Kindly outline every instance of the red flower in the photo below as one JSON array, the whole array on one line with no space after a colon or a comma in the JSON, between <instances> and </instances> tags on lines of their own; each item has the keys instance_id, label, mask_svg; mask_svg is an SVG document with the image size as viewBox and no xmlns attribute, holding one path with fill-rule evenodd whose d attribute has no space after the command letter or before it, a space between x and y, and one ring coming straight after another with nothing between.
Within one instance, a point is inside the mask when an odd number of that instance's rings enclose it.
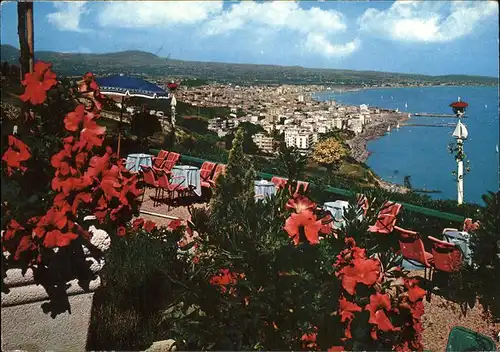
<instances>
[{"instance_id":1,"label":"red flower","mask_svg":"<svg viewBox=\"0 0 500 352\"><path fill-rule=\"evenodd\" d=\"M181 220L177 219L173 220L172 220L167 227L169 229L174 230L178 228L181 224Z\"/></svg>"},{"instance_id":2,"label":"red flower","mask_svg":"<svg viewBox=\"0 0 500 352\"><path fill-rule=\"evenodd\" d=\"M64 119L65 128L69 131L76 132L84 118L85 113L85 109L84 105L81 104L77 106L73 112L68 113Z\"/></svg>"},{"instance_id":3,"label":"red flower","mask_svg":"<svg viewBox=\"0 0 500 352\"><path fill-rule=\"evenodd\" d=\"M21 163L28 160L31 156L29 147L20 140L9 134L8 139L9 149L6 151L1 159L7 163L7 168L9 176L12 172L12 169L20 169L24 172L28 169L26 167L21 165Z\"/></svg>"},{"instance_id":4,"label":"red flower","mask_svg":"<svg viewBox=\"0 0 500 352\"><path fill-rule=\"evenodd\" d=\"M327 351L328 352L342 352L344 351L344 347L342 346L334 346L330 347Z\"/></svg>"},{"instance_id":5,"label":"red flower","mask_svg":"<svg viewBox=\"0 0 500 352\"><path fill-rule=\"evenodd\" d=\"M344 267L339 274L342 278L342 285L349 294L354 295L355 291L355 288L358 283L362 283L368 286L370 286L376 283L379 277L380 273L380 264L377 260L373 259L357 258L353 260L352 265Z\"/></svg>"},{"instance_id":6,"label":"red flower","mask_svg":"<svg viewBox=\"0 0 500 352\"><path fill-rule=\"evenodd\" d=\"M66 176L70 174L76 174L76 170L71 167L72 158L71 151L71 146L66 144L62 150L52 156L51 161L51 165L59 171L61 175Z\"/></svg>"},{"instance_id":7,"label":"red flower","mask_svg":"<svg viewBox=\"0 0 500 352\"><path fill-rule=\"evenodd\" d=\"M121 226L119 228L118 226L117 232L117 236L121 237L125 236L127 231L125 227Z\"/></svg>"},{"instance_id":8,"label":"red flower","mask_svg":"<svg viewBox=\"0 0 500 352\"><path fill-rule=\"evenodd\" d=\"M302 343L302 347L308 349L317 349L318 346L317 345L316 341L317 337L317 333L315 332L311 333L303 334L301 338Z\"/></svg>"},{"instance_id":9,"label":"red flower","mask_svg":"<svg viewBox=\"0 0 500 352\"><path fill-rule=\"evenodd\" d=\"M145 220L141 218L138 218L134 220L132 224L133 229L136 230L141 229L145 222Z\"/></svg>"},{"instance_id":10,"label":"red flower","mask_svg":"<svg viewBox=\"0 0 500 352\"><path fill-rule=\"evenodd\" d=\"M401 329L394 327L384 311L391 308L391 304L389 294L380 294L378 292L370 296L370 303L364 308L370 312L370 316L369 323L377 325L378 329L385 332L390 331L397 331Z\"/></svg>"},{"instance_id":11,"label":"red flower","mask_svg":"<svg viewBox=\"0 0 500 352\"><path fill-rule=\"evenodd\" d=\"M86 112L84 119L84 127L80 133L81 139L87 141L87 147L89 150L95 147L100 147L103 142L106 129L105 127L101 126L94 120L94 116Z\"/></svg>"},{"instance_id":12,"label":"red flower","mask_svg":"<svg viewBox=\"0 0 500 352\"><path fill-rule=\"evenodd\" d=\"M319 236L318 234L322 226L321 220L317 220L315 215L309 210L305 210L298 214L292 213L291 215L286 221L284 229L293 240L294 244L298 245L300 240L299 233L301 227L303 227L305 235L310 244L315 244L319 243Z\"/></svg>"},{"instance_id":13,"label":"red flower","mask_svg":"<svg viewBox=\"0 0 500 352\"><path fill-rule=\"evenodd\" d=\"M46 248L63 247L67 246L74 240L79 236L73 232L63 233L59 230L53 230L47 232L44 239L43 243Z\"/></svg>"},{"instance_id":14,"label":"red flower","mask_svg":"<svg viewBox=\"0 0 500 352\"><path fill-rule=\"evenodd\" d=\"M296 213L301 213L302 211L315 209L317 205L306 197L302 195L299 195L287 201L286 207L289 209L294 209Z\"/></svg>"},{"instance_id":15,"label":"red flower","mask_svg":"<svg viewBox=\"0 0 500 352\"><path fill-rule=\"evenodd\" d=\"M100 183L100 186L104 193L108 201L115 197L118 198L120 197L120 192L117 190L122 186L118 179L119 175L119 170L114 164L110 169L104 172L102 179Z\"/></svg>"},{"instance_id":16,"label":"red flower","mask_svg":"<svg viewBox=\"0 0 500 352\"><path fill-rule=\"evenodd\" d=\"M64 211L59 211L54 208L50 208L52 209L49 209L45 216L42 217L39 221L37 225L39 227L53 227L58 229L61 230L67 225L67 219L66 215Z\"/></svg>"},{"instance_id":17,"label":"red flower","mask_svg":"<svg viewBox=\"0 0 500 352\"><path fill-rule=\"evenodd\" d=\"M102 174L103 174L105 170L107 170L110 164L111 152L110 150L107 150L106 154L102 156L93 156L90 160L89 167L86 173L89 177L97 178L98 177Z\"/></svg>"},{"instance_id":18,"label":"red flower","mask_svg":"<svg viewBox=\"0 0 500 352\"><path fill-rule=\"evenodd\" d=\"M353 312L360 312L363 310L358 305L349 301L344 297L343 297L339 300L340 306L341 322L344 322L348 320L352 320L354 316Z\"/></svg>"},{"instance_id":19,"label":"red flower","mask_svg":"<svg viewBox=\"0 0 500 352\"><path fill-rule=\"evenodd\" d=\"M18 230L24 230L24 226L23 228L16 220L12 219L9 223L6 228L6 230L3 236L3 240L7 240L6 241L13 239L15 235Z\"/></svg>"},{"instance_id":20,"label":"red flower","mask_svg":"<svg viewBox=\"0 0 500 352\"><path fill-rule=\"evenodd\" d=\"M30 251L36 249L36 247L32 240L32 239L31 235L27 235L22 237L19 243L14 256L14 260L19 260L22 253L28 251Z\"/></svg>"},{"instance_id":21,"label":"red flower","mask_svg":"<svg viewBox=\"0 0 500 352\"><path fill-rule=\"evenodd\" d=\"M147 220L144 224L143 228L148 232L149 232L153 231L156 227L156 225L153 221L149 220Z\"/></svg>"},{"instance_id":22,"label":"red flower","mask_svg":"<svg viewBox=\"0 0 500 352\"><path fill-rule=\"evenodd\" d=\"M412 302L416 302L423 298L426 294L425 290L418 286L418 280L412 279L408 280L405 280L405 286L408 287L408 296L410 301Z\"/></svg>"},{"instance_id":23,"label":"red flower","mask_svg":"<svg viewBox=\"0 0 500 352\"><path fill-rule=\"evenodd\" d=\"M220 269L218 275L214 276L210 279L210 284L213 285L218 285L222 293L228 292L226 286L232 285L236 285L238 276L236 273L232 273L229 269Z\"/></svg>"},{"instance_id":24,"label":"red flower","mask_svg":"<svg viewBox=\"0 0 500 352\"><path fill-rule=\"evenodd\" d=\"M26 86L25 93L19 97L23 102L30 101L34 105L42 104L47 98L46 91L50 90L50 88L57 84L56 76L55 73L50 70L51 64L39 61L34 65L34 73L26 73L25 78L22 82L22 85Z\"/></svg>"},{"instance_id":25,"label":"red flower","mask_svg":"<svg viewBox=\"0 0 500 352\"><path fill-rule=\"evenodd\" d=\"M73 214L76 215L79 208L80 204L85 203L90 203L92 200L92 196L90 193L86 193L82 192L76 195L74 199L73 204L71 209Z\"/></svg>"}]
</instances>

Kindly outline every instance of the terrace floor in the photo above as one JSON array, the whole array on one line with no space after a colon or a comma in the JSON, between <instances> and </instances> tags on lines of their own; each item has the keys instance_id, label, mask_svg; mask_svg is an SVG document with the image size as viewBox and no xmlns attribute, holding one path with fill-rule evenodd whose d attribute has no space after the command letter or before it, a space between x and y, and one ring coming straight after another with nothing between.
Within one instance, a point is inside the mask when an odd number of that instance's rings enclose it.
<instances>
[{"instance_id":1,"label":"terrace floor","mask_svg":"<svg viewBox=\"0 0 500 352\"><path fill-rule=\"evenodd\" d=\"M468 307L464 316L462 305L438 294L432 294L430 301L424 300L425 312L423 319L423 343L426 350L435 351L445 351L449 333L454 326L461 326L491 337L497 344L497 348L500 348L500 344L497 337L500 331L500 324L492 323L485 314L480 304L476 301L473 308ZM154 190L148 190L145 196L141 209L150 212L174 217L186 220L190 218L188 206L197 207L207 207L207 201L191 199L179 205L169 206L163 203L159 206L153 206L153 201L150 197L154 195ZM142 214L140 216L147 220L151 220L161 226L167 226L171 220L157 216ZM412 270L409 276L419 277L423 278L424 272L420 270Z\"/></svg>"}]
</instances>

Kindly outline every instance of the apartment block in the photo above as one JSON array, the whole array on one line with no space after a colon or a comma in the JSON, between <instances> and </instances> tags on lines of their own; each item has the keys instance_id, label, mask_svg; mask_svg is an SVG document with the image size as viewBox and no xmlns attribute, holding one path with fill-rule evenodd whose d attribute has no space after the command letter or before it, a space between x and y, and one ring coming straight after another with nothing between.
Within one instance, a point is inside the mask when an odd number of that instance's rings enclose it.
<instances>
[{"instance_id":1,"label":"apartment block","mask_svg":"<svg viewBox=\"0 0 500 352\"><path fill-rule=\"evenodd\" d=\"M274 140L272 137L266 136L262 133L256 133L252 138L257 147L264 152L269 153L273 153L274 151Z\"/></svg>"}]
</instances>

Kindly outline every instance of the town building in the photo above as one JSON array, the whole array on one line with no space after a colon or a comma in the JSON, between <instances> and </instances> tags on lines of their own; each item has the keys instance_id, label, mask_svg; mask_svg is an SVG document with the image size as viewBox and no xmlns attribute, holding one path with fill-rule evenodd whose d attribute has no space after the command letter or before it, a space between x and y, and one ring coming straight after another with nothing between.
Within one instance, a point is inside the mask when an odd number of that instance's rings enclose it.
<instances>
[{"instance_id":1,"label":"town building","mask_svg":"<svg viewBox=\"0 0 500 352\"><path fill-rule=\"evenodd\" d=\"M252 138L257 147L262 151L266 153L273 153L274 151L274 139L271 137L267 136L262 133L258 133L252 136Z\"/></svg>"}]
</instances>

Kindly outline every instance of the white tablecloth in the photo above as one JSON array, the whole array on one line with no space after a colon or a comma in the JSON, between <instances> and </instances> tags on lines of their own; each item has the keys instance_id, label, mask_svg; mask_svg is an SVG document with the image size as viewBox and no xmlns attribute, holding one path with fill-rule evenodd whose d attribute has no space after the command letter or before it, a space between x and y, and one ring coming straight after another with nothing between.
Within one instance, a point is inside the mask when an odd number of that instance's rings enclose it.
<instances>
[{"instance_id":1,"label":"white tablecloth","mask_svg":"<svg viewBox=\"0 0 500 352\"><path fill-rule=\"evenodd\" d=\"M270 196L276 194L276 188L275 184L269 181L265 180L257 180L259 181L255 181L255 195L257 199L262 199Z\"/></svg>"},{"instance_id":2,"label":"white tablecloth","mask_svg":"<svg viewBox=\"0 0 500 352\"><path fill-rule=\"evenodd\" d=\"M126 163L126 169L132 172L137 172L141 170L140 165L145 165L151 167L152 167L152 155L146 154L130 154L127 156Z\"/></svg>"},{"instance_id":3,"label":"white tablecloth","mask_svg":"<svg viewBox=\"0 0 500 352\"><path fill-rule=\"evenodd\" d=\"M172 176L181 176L185 178L181 181L178 179L172 179L172 183L179 183L183 186L187 187L191 186L191 187L196 195L200 196L202 195L200 175L200 169L194 166L186 165L177 165L172 168Z\"/></svg>"},{"instance_id":4,"label":"white tablecloth","mask_svg":"<svg viewBox=\"0 0 500 352\"><path fill-rule=\"evenodd\" d=\"M444 238L449 242L455 244L460 248L462 252L464 257L464 261L471 265L472 263L472 253L469 245L470 235L469 233L462 231L446 231L444 234Z\"/></svg>"},{"instance_id":5,"label":"white tablecloth","mask_svg":"<svg viewBox=\"0 0 500 352\"><path fill-rule=\"evenodd\" d=\"M325 210L329 211L334 219L333 225L335 229L336 228L339 229L343 227L345 222L343 218L344 213L347 209L349 205L349 202L340 200L336 200L338 201L324 203L324 206Z\"/></svg>"}]
</instances>

